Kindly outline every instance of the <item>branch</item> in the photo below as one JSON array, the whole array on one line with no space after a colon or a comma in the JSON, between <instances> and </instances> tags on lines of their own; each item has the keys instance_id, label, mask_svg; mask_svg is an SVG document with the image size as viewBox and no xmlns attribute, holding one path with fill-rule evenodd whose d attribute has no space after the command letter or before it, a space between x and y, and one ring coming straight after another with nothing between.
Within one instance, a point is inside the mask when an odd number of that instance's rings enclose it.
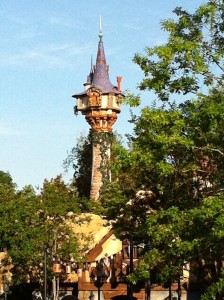
<instances>
[{"instance_id":1,"label":"branch","mask_svg":"<svg viewBox=\"0 0 224 300\"><path fill-rule=\"evenodd\" d=\"M218 149L214 148L204 147L195 147L195 149L200 150L206 150L210 151L217 152L222 156L224 157L224 153Z\"/></svg>"}]
</instances>

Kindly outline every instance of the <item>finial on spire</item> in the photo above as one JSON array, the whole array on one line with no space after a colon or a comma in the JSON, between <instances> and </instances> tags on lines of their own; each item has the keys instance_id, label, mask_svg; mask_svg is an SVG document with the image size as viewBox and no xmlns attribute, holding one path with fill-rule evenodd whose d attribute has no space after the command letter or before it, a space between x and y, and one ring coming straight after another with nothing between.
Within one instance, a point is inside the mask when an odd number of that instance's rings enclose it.
<instances>
[{"instance_id":1,"label":"finial on spire","mask_svg":"<svg viewBox=\"0 0 224 300\"><path fill-rule=\"evenodd\" d=\"M102 40L103 35L102 30L102 19L100 14L100 29L99 36L101 42Z\"/></svg>"}]
</instances>

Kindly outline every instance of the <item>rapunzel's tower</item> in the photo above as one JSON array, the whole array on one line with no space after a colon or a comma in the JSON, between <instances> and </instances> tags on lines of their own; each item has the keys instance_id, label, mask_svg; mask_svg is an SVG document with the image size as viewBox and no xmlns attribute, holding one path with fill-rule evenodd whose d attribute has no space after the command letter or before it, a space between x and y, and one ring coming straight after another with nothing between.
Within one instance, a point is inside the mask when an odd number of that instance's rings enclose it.
<instances>
[{"instance_id":1,"label":"rapunzel's tower","mask_svg":"<svg viewBox=\"0 0 224 300\"><path fill-rule=\"evenodd\" d=\"M95 135L102 133L111 133L113 124L117 121L117 114L120 113L121 105L121 97L123 96L121 92L121 83L122 77L117 77L117 86L115 86L110 82L109 75L109 67L106 63L106 59L104 50L102 29L100 25L98 51L96 61L96 65L91 66L90 74L87 77L87 82L84 84L85 90L78 94L72 96L77 99L77 104L75 108L76 112L81 112L85 117ZM93 145L92 170L91 188L90 197L93 199L97 200L99 196L99 191L102 184L102 174L100 169L102 160L102 156L100 144L100 139L98 139L98 143L94 142Z\"/></svg>"}]
</instances>

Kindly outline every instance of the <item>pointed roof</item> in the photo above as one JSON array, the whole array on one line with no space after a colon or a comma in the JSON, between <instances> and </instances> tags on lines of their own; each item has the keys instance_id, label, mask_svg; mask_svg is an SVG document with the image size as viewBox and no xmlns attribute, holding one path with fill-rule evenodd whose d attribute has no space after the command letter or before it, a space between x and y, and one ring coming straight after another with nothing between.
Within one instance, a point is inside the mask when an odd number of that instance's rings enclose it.
<instances>
[{"instance_id":1,"label":"pointed roof","mask_svg":"<svg viewBox=\"0 0 224 300\"><path fill-rule=\"evenodd\" d=\"M101 90L102 94L107 94L112 93L121 94L121 92L117 90L119 89L115 86L110 82L109 75L109 67L106 63L106 58L104 50L102 29L100 27L99 38L98 49L97 54L96 63L93 67L92 64L92 59L91 62L91 68L90 73L87 77L87 84L91 85L90 86L89 88L95 88ZM87 94L87 90L80 93L72 96L74 97L78 97L78 96Z\"/></svg>"},{"instance_id":2,"label":"pointed roof","mask_svg":"<svg viewBox=\"0 0 224 300\"><path fill-rule=\"evenodd\" d=\"M91 66L89 75L87 75L87 80L86 84L83 85L89 84L87 85L91 85L91 84L93 80L93 75L94 73L92 61L92 55L91 58Z\"/></svg>"},{"instance_id":3,"label":"pointed roof","mask_svg":"<svg viewBox=\"0 0 224 300\"><path fill-rule=\"evenodd\" d=\"M98 49L96 61L96 65L94 67L94 71L93 80L91 86L99 89L104 93L117 92L117 88L110 82L109 75L109 67L106 63L106 59L104 50L103 41L102 37L103 37L102 31L100 29L99 38Z\"/></svg>"}]
</instances>

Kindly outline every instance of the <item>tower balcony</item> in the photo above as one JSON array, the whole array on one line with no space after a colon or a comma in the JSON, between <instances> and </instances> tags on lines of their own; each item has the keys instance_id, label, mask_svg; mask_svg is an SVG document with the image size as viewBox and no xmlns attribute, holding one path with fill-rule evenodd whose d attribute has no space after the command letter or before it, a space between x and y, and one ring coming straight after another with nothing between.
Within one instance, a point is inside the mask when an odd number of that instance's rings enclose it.
<instances>
[{"instance_id":1,"label":"tower balcony","mask_svg":"<svg viewBox=\"0 0 224 300\"><path fill-rule=\"evenodd\" d=\"M111 112L115 111L119 113L121 109L121 98L119 95L111 94L107 95L109 94L104 95L104 94L89 93L84 96L78 98L77 101L77 107L76 105L77 111L83 112L81 113L85 115L91 110L95 110L94 111L100 110L107 111L107 114L111 114Z\"/></svg>"}]
</instances>

